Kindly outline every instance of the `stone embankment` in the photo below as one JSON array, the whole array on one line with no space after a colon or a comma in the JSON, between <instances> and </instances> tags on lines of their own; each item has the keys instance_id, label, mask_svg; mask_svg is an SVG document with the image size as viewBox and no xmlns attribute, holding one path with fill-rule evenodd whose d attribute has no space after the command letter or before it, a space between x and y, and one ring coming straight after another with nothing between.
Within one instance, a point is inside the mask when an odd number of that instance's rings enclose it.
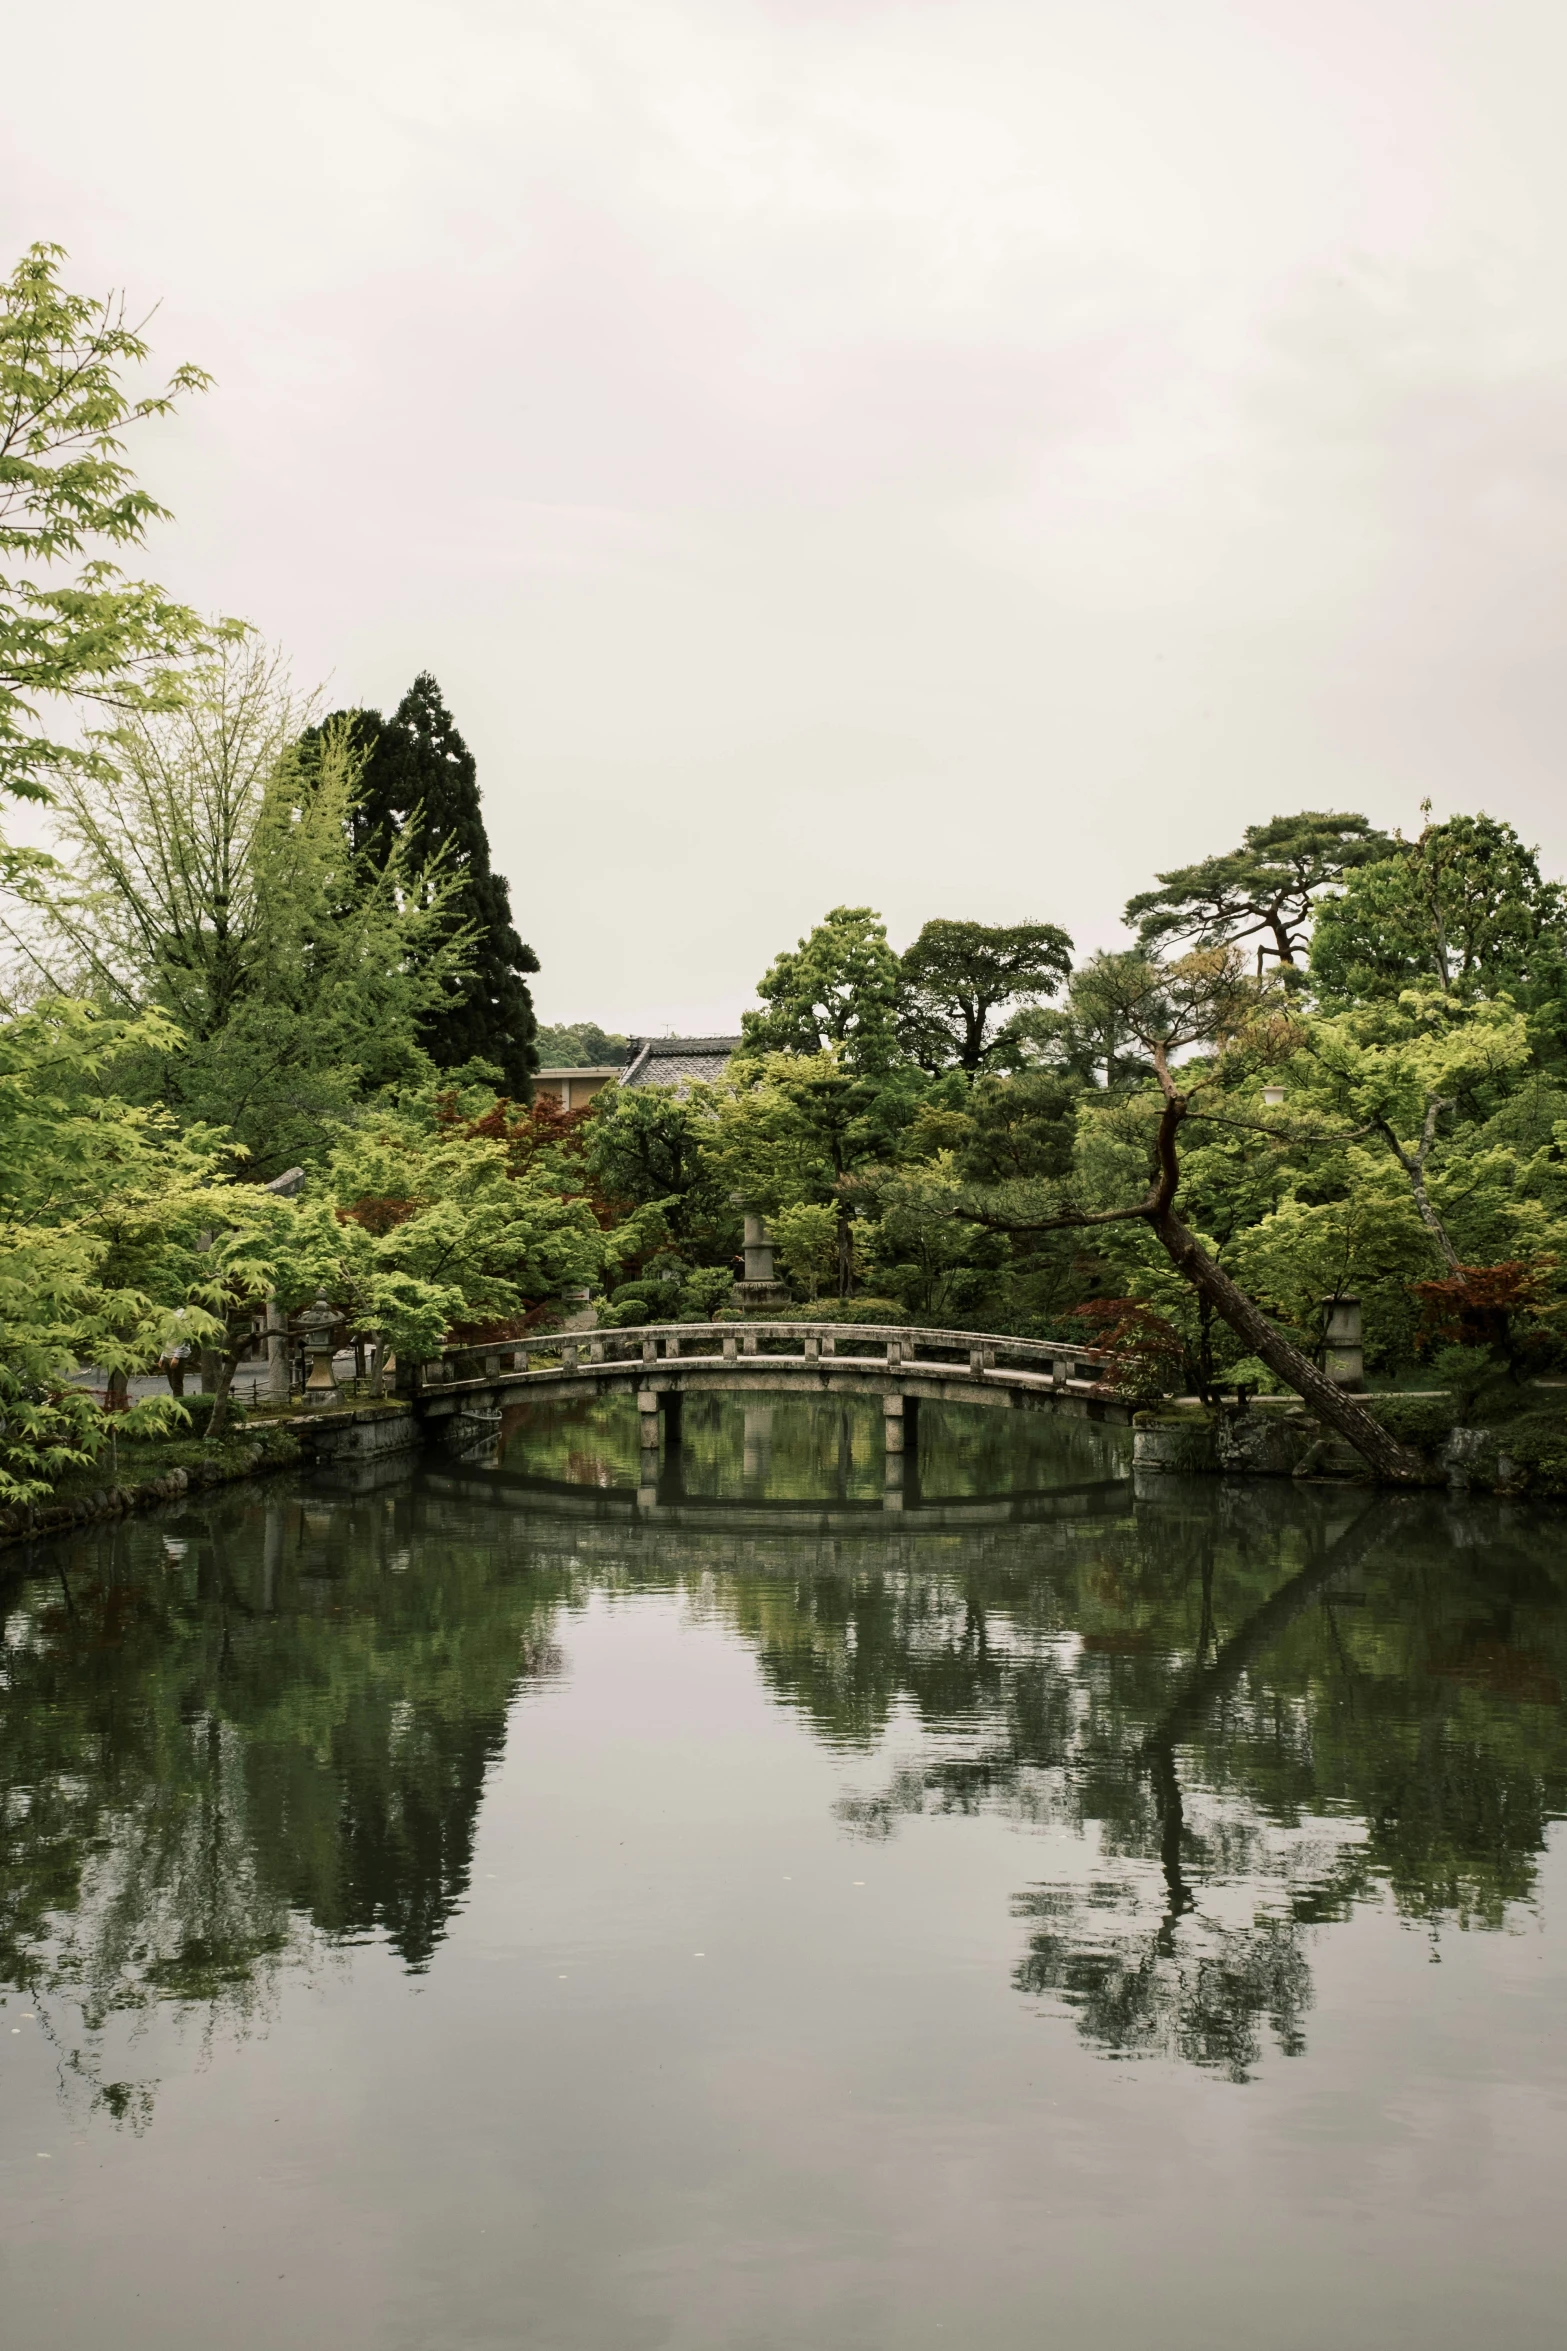
<instances>
[{"instance_id":1,"label":"stone embankment","mask_svg":"<svg viewBox=\"0 0 1567 2351\"><path fill-rule=\"evenodd\" d=\"M235 1436L253 1441L226 1445L223 1454L141 1480L125 1480L88 1491L60 1495L42 1504L0 1511L0 1546L66 1532L98 1521L125 1516L187 1497L190 1493L286 1469L365 1459L415 1448L423 1441L415 1416L406 1404L390 1403L336 1408L241 1426Z\"/></svg>"},{"instance_id":2,"label":"stone embankment","mask_svg":"<svg viewBox=\"0 0 1567 2351\"><path fill-rule=\"evenodd\" d=\"M1163 1406L1139 1412L1134 1418L1134 1465L1137 1470L1178 1474L1369 1481L1369 1466L1349 1444L1294 1401L1266 1399L1240 1407ZM1445 1483L1450 1490L1560 1498L1567 1490L1553 1460L1541 1459L1525 1432L1451 1425L1423 1448L1433 1483ZM1407 1404L1409 1399L1366 1397L1366 1404Z\"/></svg>"}]
</instances>

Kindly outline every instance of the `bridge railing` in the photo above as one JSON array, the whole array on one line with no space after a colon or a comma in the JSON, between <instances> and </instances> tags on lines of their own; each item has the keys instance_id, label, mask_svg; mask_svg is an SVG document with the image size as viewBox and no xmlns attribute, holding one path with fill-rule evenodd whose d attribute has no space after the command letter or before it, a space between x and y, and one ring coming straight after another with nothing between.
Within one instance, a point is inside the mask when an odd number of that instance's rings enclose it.
<instances>
[{"instance_id":1,"label":"bridge railing","mask_svg":"<svg viewBox=\"0 0 1567 2351\"><path fill-rule=\"evenodd\" d=\"M560 1332L488 1344L447 1348L439 1359L417 1367L420 1387L545 1369L574 1371L639 1362L651 1368L674 1361L747 1363L767 1357L796 1363L836 1362L894 1370L960 1367L975 1376L1006 1368L1036 1373L1056 1386L1102 1383L1120 1360L1115 1352L1056 1340L903 1325L749 1321L740 1322L644 1324L619 1329Z\"/></svg>"}]
</instances>

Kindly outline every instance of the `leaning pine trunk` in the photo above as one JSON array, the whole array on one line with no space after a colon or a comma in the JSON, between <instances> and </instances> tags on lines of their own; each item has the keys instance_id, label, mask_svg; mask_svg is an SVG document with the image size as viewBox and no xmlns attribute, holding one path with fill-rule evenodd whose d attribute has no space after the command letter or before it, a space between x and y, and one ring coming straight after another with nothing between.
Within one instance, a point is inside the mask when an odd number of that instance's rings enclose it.
<instances>
[{"instance_id":1,"label":"leaning pine trunk","mask_svg":"<svg viewBox=\"0 0 1567 2351\"><path fill-rule=\"evenodd\" d=\"M1164 1207L1148 1218L1153 1230L1179 1271L1257 1356L1357 1451L1380 1476L1403 1483L1421 1482L1421 1464L1364 1409L1301 1351L1290 1343L1207 1253L1171 1207Z\"/></svg>"}]
</instances>

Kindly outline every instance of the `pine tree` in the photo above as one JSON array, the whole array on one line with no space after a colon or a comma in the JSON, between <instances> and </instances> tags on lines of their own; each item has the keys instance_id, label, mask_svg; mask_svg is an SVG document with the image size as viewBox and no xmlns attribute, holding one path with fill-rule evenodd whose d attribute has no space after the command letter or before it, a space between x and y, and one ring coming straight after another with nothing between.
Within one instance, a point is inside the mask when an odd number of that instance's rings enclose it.
<instances>
[{"instance_id":1,"label":"pine tree","mask_svg":"<svg viewBox=\"0 0 1567 2351\"><path fill-rule=\"evenodd\" d=\"M432 674L421 672L388 721L371 712L361 713L359 738L369 753L356 825L355 850L379 867L395 839L405 837L416 865L443 849L464 876L453 902L454 919L476 932L470 976L449 986L443 1008L425 1019L420 1037L438 1066L451 1069L477 1057L497 1066L513 1099L528 1100L536 1061L536 1016L524 975L538 971L538 959L514 929L507 881L492 871L474 758L454 724Z\"/></svg>"}]
</instances>

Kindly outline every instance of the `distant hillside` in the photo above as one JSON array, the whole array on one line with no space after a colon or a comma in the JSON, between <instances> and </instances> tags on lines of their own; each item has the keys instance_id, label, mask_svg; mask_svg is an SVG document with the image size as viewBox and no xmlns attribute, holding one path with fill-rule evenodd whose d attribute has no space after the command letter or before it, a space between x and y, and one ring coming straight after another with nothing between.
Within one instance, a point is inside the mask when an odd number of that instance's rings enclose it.
<instances>
[{"instance_id":1,"label":"distant hillside","mask_svg":"<svg viewBox=\"0 0 1567 2351\"><path fill-rule=\"evenodd\" d=\"M555 1026L539 1025L536 1044L539 1068L565 1068L624 1065L630 1056L627 1036L607 1032L592 1021Z\"/></svg>"}]
</instances>

